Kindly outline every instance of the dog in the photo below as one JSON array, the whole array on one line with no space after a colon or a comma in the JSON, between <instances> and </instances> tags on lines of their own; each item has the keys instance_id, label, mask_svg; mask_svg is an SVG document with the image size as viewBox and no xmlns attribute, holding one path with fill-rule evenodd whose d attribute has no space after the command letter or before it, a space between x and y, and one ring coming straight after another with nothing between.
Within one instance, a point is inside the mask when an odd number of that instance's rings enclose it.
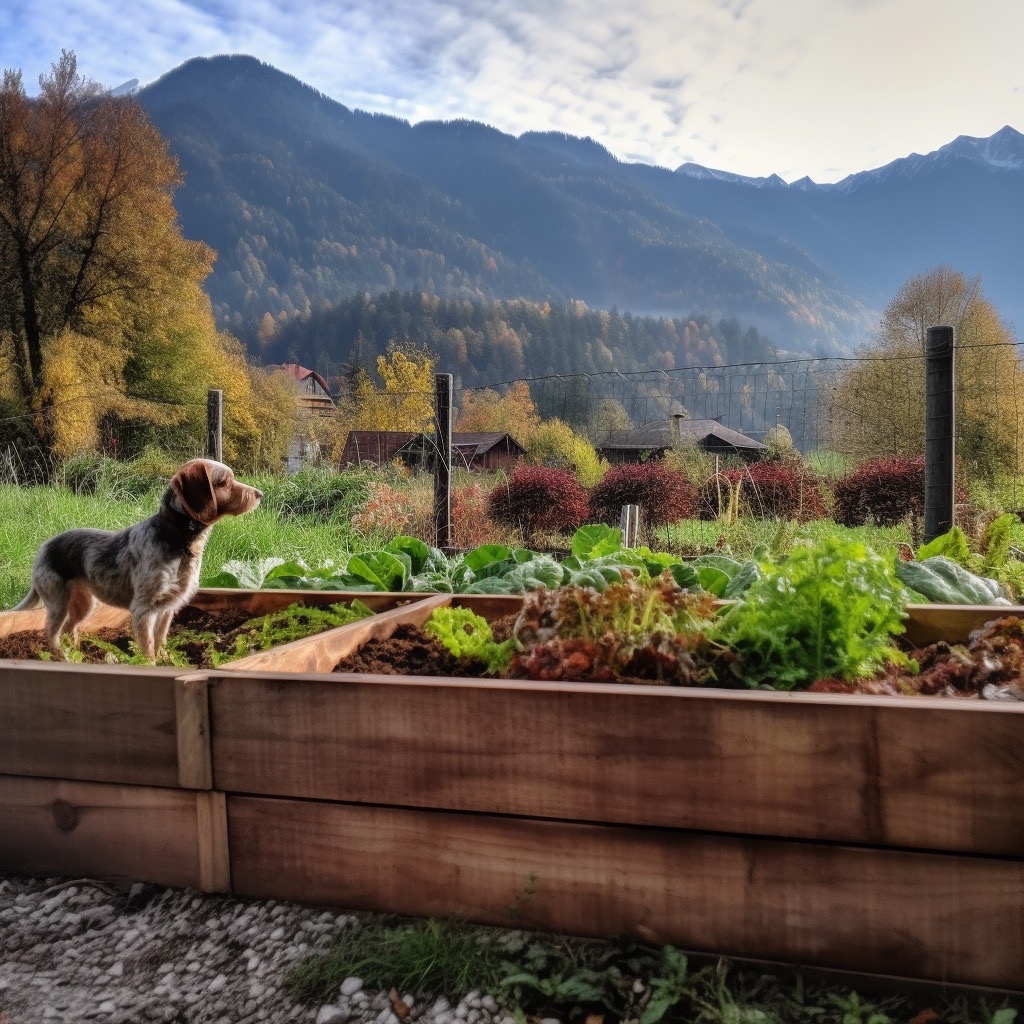
<instances>
[{"instance_id":1,"label":"dog","mask_svg":"<svg viewBox=\"0 0 1024 1024\"><path fill-rule=\"evenodd\" d=\"M173 616L193 597L198 587L202 555L210 527L224 515L241 515L257 508L263 493L235 479L233 471L221 462L198 458L185 463L173 476L155 515L120 532L86 528L72 529L43 542L34 560L30 591L14 610L46 607L45 633L47 643L59 658L64 658L59 639L66 631L77 648L79 626L98 601L130 610L133 634L143 655L154 662L166 638Z\"/></svg>"}]
</instances>

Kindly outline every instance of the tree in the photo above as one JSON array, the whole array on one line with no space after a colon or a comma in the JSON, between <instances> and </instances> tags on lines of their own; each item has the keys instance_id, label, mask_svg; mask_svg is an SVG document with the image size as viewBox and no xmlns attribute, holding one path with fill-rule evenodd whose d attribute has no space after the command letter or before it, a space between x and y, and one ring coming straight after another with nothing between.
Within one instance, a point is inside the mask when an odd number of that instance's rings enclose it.
<instances>
[{"instance_id":1,"label":"tree","mask_svg":"<svg viewBox=\"0 0 1024 1024\"><path fill-rule=\"evenodd\" d=\"M882 314L875 343L861 353L866 358L843 369L823 393L821 405L826 442L838 452L857 460L887 456L915 457L924 453L925 356L928 327L953 326L956 350L955 375L958 453L966 466L979 476L989 478L999 471L1017 472L1021 454L1017 414L1024 396L1024 375L1016 353L1013 331L1001 319L995 307L984 297L979 278L968 279L959 271L943 264L905 282Z\"/></svg>"},{"instance_id":2,"label":"tree","mask_svg":"<svg viewBox=\"0 0 1024 1024\"><path fill-rule=\"evenodd\" d=\"M418 432L430 430L433 420L434 371L435 361L433 355L414 346L401 346L391 343L388 356L377 357L377 373L382 385L377 385L365 369L359 367L344 394L339 397L335 419L336 426L332 448L332 457L336 462L341 456L349 430L392 430Z\"/></svg>"},{"instance_id":3,"label":"tree","mask_svg":"<svg viewBox=\"0 0 1024 1024\"><path fill-rule=\"evenodd\" d=\"M68 433L56 420L57 400L75 401L67 384L77 363L85 369L82 398L101 406L106 394L116 406L135 345L153 325L153 309L164 309L175 319L204 314L209 302L198 286L212 265L213 253L206 245L182 238L172 199L181 178L174 157L135 99L113 96L78 75L75 55L65 51L48 76L40 76L38 97L27 96L19 71L5 70L0 93L0 354L7 391L5 405L35 414L34 433L43 454L54 453Z\"/></svg>"},{"instance_id":4,"label":"tree","mask_svg":"<svg viewBox=\"0 0 1024 1024\"><path fill-rule=\"evenodd\" d=\"M520 380L511 384L504 395L492 389L468 390L463 395L461 412L458 418L458 430L466 432L501 432L509 434L524 447L528 446L540 422L540 415L530 393L528 382Z\"/></svg>"}]
</instances>

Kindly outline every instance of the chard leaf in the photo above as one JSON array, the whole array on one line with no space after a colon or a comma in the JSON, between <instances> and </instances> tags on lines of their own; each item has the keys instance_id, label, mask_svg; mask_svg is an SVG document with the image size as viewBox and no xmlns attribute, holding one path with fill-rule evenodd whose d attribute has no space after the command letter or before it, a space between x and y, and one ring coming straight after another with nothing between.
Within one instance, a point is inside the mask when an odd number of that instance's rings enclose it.
<instances>
[{"instance_id":1,"label":"chard leaf","mask_svg":"<svg viewBox=\"0 0 1024 1024\"><path fill-rule=\"evenodd\" d=\"M582 560L606 555L621 550L622 533L620 529L604 524L594 524L581 527L576 531L571 540L570 549L573 555Z\"/></svg>"},{"instance_id":2,"label":"chard leaf","mask_svg":"<svg viewBox=\"0 0 1024 1024\"><path fill-rule=\"evenodd\" d=\"M409 574L407 557L404 562L398 555L385 551L370 551L353 555L349 558L346 569L348 574L370 585L376 590L387 592L404 590Z\"/></svg>"}]
</instances>

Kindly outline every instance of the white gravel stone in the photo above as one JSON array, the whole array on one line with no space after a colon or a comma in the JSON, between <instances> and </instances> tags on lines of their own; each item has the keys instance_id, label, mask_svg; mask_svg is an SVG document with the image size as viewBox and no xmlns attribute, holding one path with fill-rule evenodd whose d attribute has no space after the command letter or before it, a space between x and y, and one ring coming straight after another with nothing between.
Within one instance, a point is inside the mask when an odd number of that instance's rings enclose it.
<instances>
[{"instance_id":1,"label":"white gravel stone","mask_svg":"<svg viewBox=\"0 0 1024 1024\"><path fill-rule=\"evenodd\" d=\"M358 977L347 977L341 984L340 989L341 995L350 997L361 991L363 987L363 980Z\"/></svg>"},{"instance_id":2,"label":"white gravel stone","mask_svg":"<svg viewBox=\"0 0 1024 1024\"><path fill-rule=\"evenodd\" d=\"M315 1008L296 1003L285 986L291 968L312 952L329 946L340 930L352 928L359 918L329 910L267 901L259 902L140 884L119 888L85 880L33 879L0 876L0 1019L15 1024L156 1024L188 1021L194 1024L453 1024L472 1018L474 1024L494 1024L499 1006L493 998L474 991L453 1010L451 1000L445 996L418 1002L414 992L401 996L412 1013L400 1022L385 991L367 990L359 976L343 979L336 1003ZM501 1024L514 1024L505 1013Z\"/></svg>"}]
</instances>

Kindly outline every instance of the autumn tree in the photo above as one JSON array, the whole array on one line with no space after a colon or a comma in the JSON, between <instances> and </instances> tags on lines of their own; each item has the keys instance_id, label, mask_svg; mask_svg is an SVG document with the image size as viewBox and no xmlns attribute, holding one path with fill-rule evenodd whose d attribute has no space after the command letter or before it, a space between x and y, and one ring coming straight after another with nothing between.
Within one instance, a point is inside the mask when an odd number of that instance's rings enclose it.
<instances>
[{"instance_id":1,"label":"autumn tree","mask_svg":"<svg viewBox=\"0 0 1024 1024\"><path fill-rule=\"evenodd\" d=\"M928 328L948 325L954 328L956 408L958 453L966 466L980 476L991 478L998 471L1016 472L1020 461L1020 415L1024 401L1024 376L1016 351L1014 333L983 293L979 278L971 278L944 264L907 280L883 311L875 342L861 353L864 358L841 370L823 393L821 404L824 437L829 446L850 458L860 460L883 456L916 456L924 452L925 416L925 358Z\"/></svg>"},{"instance_id":2,"label":"autumn tree","mask_svg":"<svg viewBox=\"0 0 1024 1024\"><path fill-rule=\"evenodd\" d=\"M129 379L148 379L149 360L141 354L146 345L163 371L174 374L174 351L201 338L216 349L218 342L207 299L199 286L213 262L211 249L181 236L172 198L181 178L174 158L134 97L116 97L78 75L75 56L66 50L49 75L40 76L38 96L28 97L19 71L5 70L0 93L0 381L6 410L31 413L35 439L43 455L58 452L78 430L88 434L104 415L123 413ZM57 409L81 400L78 424L59 421Z\"/></svg>"},{"instance_id":3,"label":"autumn tree","mask_svg":"<svg viewBox=\"0 0 1024 1024\"><path fill-rule=\"evenodd\" d=\"M498 432L507 433L526 448L529 444L541 420L537 407L530 393L529 386L524 380L513 382L504 394L490 388L475 390L468 390L463 394L461 411L458 417L457 430L465 432Z\"/></svg>"},{"instance_id":4,"label":"autumn tree","mask_svg":"<svg viewBox=\"0 0 1024 1024\"><path fill-rule=\"evenodd\" d=\"M365 369L358 369L337 403L332 458L340 459L348 432L354 430L428 431L432 427L434 411L434 355L415 346L390 343L387 356L377 356L377 384Z\"/></svg>"}]
</instances>

